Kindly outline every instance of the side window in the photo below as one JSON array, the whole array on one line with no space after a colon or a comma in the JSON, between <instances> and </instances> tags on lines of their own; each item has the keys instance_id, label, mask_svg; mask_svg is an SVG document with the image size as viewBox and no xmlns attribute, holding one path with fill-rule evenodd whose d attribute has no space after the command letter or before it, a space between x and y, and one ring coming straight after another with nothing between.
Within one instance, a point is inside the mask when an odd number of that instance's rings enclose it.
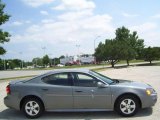
<instances>
[{"instance_id":1,"label":"side window","mask_svg":"<svg viewBox=\"0 0 160 120\"><path fill-rule=\"evenodd\" d=\"M97 80L93 77L89 75L81 73L76 73L75 76L76 78L74 84L75 82L75 86L89 87L97 87Z\"/></svg>"},{"instance_id":2,"label":"side window","mask_svg":"<svg viewBox=\"0 0 160 120\"><path fill-rule=\"evenodd\" d=\"M42 77L42 81L48 84L57 85L67 86L71 86L71 79L72 79L69 73L57 73L59 74L54 74L47 76L43 78Z\"/></svg>"}]
</instances>

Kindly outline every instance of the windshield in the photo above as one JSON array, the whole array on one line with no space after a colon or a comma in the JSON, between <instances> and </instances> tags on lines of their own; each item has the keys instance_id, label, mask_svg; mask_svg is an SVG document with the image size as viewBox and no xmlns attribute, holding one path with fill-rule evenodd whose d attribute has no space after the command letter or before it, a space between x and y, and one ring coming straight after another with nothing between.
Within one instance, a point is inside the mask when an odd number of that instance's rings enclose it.
<instances>
[{"instance_id":1,"label":"windshield","mask_svg":"<svg viewBox=\"0 0 160 120\"><path fill-rule=\"evenodd\" d=\"M101 74L94 71L90 71L91 74L99 78L105 82L109 84L114 83L114 81L110 78Z\"/></svg>"}]
</instances>

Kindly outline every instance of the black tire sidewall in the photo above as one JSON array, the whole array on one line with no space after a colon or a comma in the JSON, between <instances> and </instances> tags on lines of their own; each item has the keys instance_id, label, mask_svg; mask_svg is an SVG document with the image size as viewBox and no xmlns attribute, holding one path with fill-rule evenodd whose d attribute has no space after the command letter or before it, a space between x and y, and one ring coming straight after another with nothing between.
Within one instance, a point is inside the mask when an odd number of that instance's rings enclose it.
<instances>
[{"instance_id":1,"label":"black tire sidewall","mask_svg":"<svg viewBox=\"0 0 160 120\"><path fill-rule=\"evenodd\" d=\"M140 107L139 100L138 101L137 97L130 95L126 95L128 96L123 96L119 98L116 104L115 108L116 112L117 112L121 115L125 117L129 117L135 115L138 111ZM129 114L126 114L121 111L120 106L121 102L125 99L130 99L134 101L136 106L136 107L133 113Z\"/></svg>"},{"instance_id":2,"label":"black tire sidewall","mask_svg":"<svg viewBox=\"0 0 160 120\"><path fill-rule=\"evenodd\" d=\"M44 110L43 103L42 105L41 101L36 98L29 98L25 100L22 106L22 109L21 109L23 113L24 113L27 118L31 118L31 119L40 117L42 114ZM38 114L34 116L30 116L29 113L28 115L25 109L25 105L30 101L34 101L39 105L40 109Z\"/></svg>"}]
</instances>

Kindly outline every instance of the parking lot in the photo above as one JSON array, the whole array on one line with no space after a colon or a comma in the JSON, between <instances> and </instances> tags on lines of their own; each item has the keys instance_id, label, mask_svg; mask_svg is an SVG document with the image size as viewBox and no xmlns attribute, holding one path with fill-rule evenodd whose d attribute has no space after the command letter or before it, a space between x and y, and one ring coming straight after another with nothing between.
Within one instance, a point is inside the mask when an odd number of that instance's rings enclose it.
<instances>
[{"instance_id":1,"label":"parking lot","mask_svg":"<svg viewBox=\"0 0 160 120\"><path fill-rule=\"evenodd\" d=\"M153 108L149 108L145 109L139 111L137 115L133 117L127 118L122 117L118 115L114 112L82 112L78 113L70 112L60 113L56 113L48 112L44 113L40 119L79 119L83 120L104 119L111 119L133 120L137 120L135 119L142 120L159 120L160 116L160 100L158 97L158 100L156 104ZM116 78L130 80L148 83L148 84L152 85L157 92L159 97L160 95L160 67L158 66L142 66L140 67L133 67L117 69L108 69L99 73L101 73L108 76L112 78ZM5 96L6 95L5 88L8 83L8 81L0 81L0 119L25 119L25 118L21 112L14 110L6 108L4 104L3 103L3 99Z\"/></svg>"}]
</instances>

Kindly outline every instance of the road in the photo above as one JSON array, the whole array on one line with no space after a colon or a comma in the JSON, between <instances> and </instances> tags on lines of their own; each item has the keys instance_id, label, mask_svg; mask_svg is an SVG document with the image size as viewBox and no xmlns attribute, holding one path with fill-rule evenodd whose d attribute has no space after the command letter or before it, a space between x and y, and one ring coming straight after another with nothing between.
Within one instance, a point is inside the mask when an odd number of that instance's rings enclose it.
<instances>
[{"instance_id":1,"label":"road","mask_svg":"<svg viewBox=\"0 0 160 120\"><path fill-rule=\"evenodd\" d=\"M72 112L66 113L67 112L61 113L57 113L47 112L39 119L55 119L53 120L62 119L69 119L88 120L102 119L113 120L113 119L120 120L159 120L160 116L160 100L158 97L158 100L156 104L153 108L149 108L145 109L139 111L137 115L133 117L127 118L122 117L118 115L114 112L84 112L76 113ZM153 86L158 93L158 96L160 96L160 89L159 91L160 85L160 67L158 66L144 66L142 67L133 67L117 69L110 69L100 72L103 74L108 76L112 78L126 79L129 80L138 81L147 83ZM2 81L4 82L0 82L0 106L0 119L25 119L25 118L21 112L14 110L6 108L4 104L3 103L3 98L4 98L6 94L5 92L5 88L8 83L7 81Z\"/></svg>"},{"instance_id":2,"label":"road","mask_svg":"<svg viewBox=\"0 0 160 120\"><path fill-rule=\"evenodd\" d=\"M28 76L38 75L41 74L51 71L52 70L18 70L16 71L12 70L14 71L0 71L0 79L11 78L19 77ZM83 68L90 69L101 68L106 67L106 68L111 66L108 65L106 66L97 66L85 67ZM136 65L145 64L149 62L141 62L139 63L132 63L129 65ZM124 66L127 64L117 64L119 65L115 65L118 66ZM154 61L154 63L160 62L160 61Z\"/></svg>"}]
</instances>

